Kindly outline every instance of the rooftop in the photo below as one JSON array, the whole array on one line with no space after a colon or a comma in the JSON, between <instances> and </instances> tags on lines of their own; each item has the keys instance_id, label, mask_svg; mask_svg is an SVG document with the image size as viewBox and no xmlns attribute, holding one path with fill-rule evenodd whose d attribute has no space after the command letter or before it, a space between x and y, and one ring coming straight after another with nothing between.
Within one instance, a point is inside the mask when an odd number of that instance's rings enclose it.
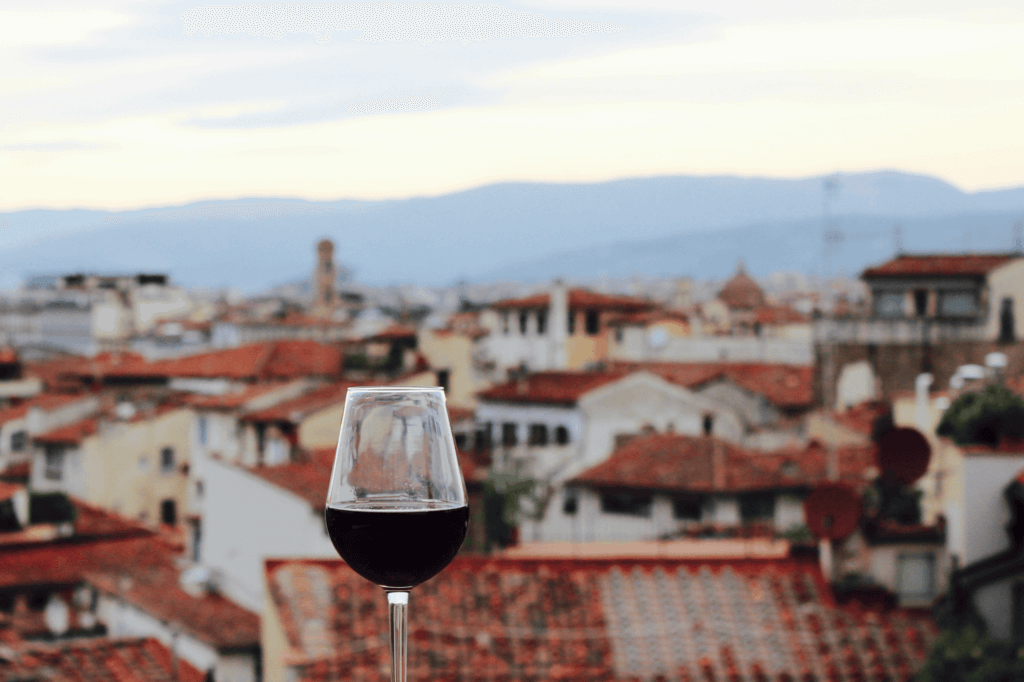
<instances>
[{"instance_id":1,"label":"rooftop","mask_svg":"<svg viewBox=\"0 0 1024 682\"><path fill-rule=\"evenodd\" d=\"M990 254L904 254L878 266L866 269L862 274L863 279L891 277L936 276L982 276L1014 260L1023 258L1021 253L994 253Z\"/></svg>"},{"instance_id":2,"label":"rooftop","mask_svg":"<svg viewBox=\"0 0 1024 682\"><path fill-rule=\"evenodd\" d=\"M93 416L67 425L59 427L36 436L32 439L38 443L60 445L81 445L85 438L98 433L99 420Z\"/></svg>"},{"instance_id":3,"label":"rooftop","mask_svg":"<svg viewBox=\"0 0 1024 682\"><path fill-rule=\"evenodd\" d=\"M629 372L620 370L618 371L586 372L572 371L553 371L533 373L522 379L495 386L480 393L479 398L486 401L503 402L541 403L567 405L573 405L588 392L626 376Z\"/></svg>"},{"instance_id":4,"label":"rooftop","mask_svg":"<svg viewBox=\"0 0 1024 682\"><path fill-rule=\"evenodd\" d=\"M908 680L921 666L938 632L929 618L898 611L884 615L836 606L816 564L794 560L518 560L458 557L446 571L414 590L409 612L409 682L443 679L529 680L650 680L661 676L673 679ZM352 679L385 682L389 665L387 606L379 588L361 578L340 561L320 560L269 561L266 565L268 589L287 638L286 662L305 682Z\"/></svg>"},{"instance_id":5,"label":"rooftop","mask_svg":"<svg viewBox=\"0 0 1024 682\"><path fill-rule=\"evenodd\" d=\"M102 592L113 596L188 634L220 651L245 650L257 648L260 642L260 620L258 616L220 595L207 592L198 597L186 591L179 585L179 574L169 555L165 562L142 566L126 562L114 570L102 572L87 572L84 577L87 582Z\"/></svg>"},{"instance_id":6,"label":"rooftop","mask_svg":"<svg viewBox=\"0 0 1024 682\"><path fill-rule=\"evenodd\" d=\"M297 423L308 415L334 405L344 404L348 388L360 384L353 382L339 382L318 388L297 397L276 404L271 407L247 413L241 417L245 420L256 422L284 422Z\"/></svg>"},{"instance_id":7,"label":"rooftop","mask_svg":"<svg viewBox=\"0 0 1024 682\"><path fill-rule=\"evenodd\" d=\"M742 262L738 266L736 273L723 287L718 293L718 297L729 309L750 310L765 306L766 302L764 292L756 282L748 276Z\"/></svg>"},{"instance_id":8,"label":"rooftop","mask_svg":"<svg viewBox=\"0 0 1024 682\"><path fill-rule=\"evenodd\" d=\"M155 639L114 639L100 638L58 644L24 643L0 646L0 682L42 682L47 679L62 682L203 682L205 676L188 662L179 658L173 662L170 651Z\"/></svg>"},{"instance_id":9,"label":"rooftop","mask_svg":"<svg viewBox=\"0 0 1024 682\"><path fill-rule=\"evenodd\" d=\"M778 407L803 409L812 405L814 401L814 368L809 366L766 363L718 363L616 362L611 365L613 370L648 371L659 375L668 381L693 390L714 380L725 379L754 394L763 396L770 403Z\"/></svg>"},{"instance_id":10,"label":"rooftop","mask_svg":"<svg viewBox=\"0 0 1024 682\"><path fill-rule=\"evenodd\" d=\"M653 308L654 304L645 299L628 296L603 294L574 287L567 292L568 307L572 309L600 309L626 312L647 310ZM497 309L531 309L546 308L550 306L550 294L542 293L523 298L499 300L490 306Z\"/></svg>"},{"instance_id":11,"label":"rooftop","mask_svg":"<svg viewBox=\"0 0 1024 682\"><path fill-rule=\"evenodd\" d=\"M783 489L808 489L827 478L828 468L827 453L823 448L810 447L803 451L788 451L768 453L747 450L732 443L711 437L698 437L672 433L636 436L617 448L607 460L578 474L571 482L601 488L625 488L643 490L701 494L716 492L736 493ZM861 487L863 483L863 472L874 463L874 447L849 447L836 448L837 461L840 478ZM721 470L716 471L715 456L720 456Z\"/></svg>"}]
</instances>

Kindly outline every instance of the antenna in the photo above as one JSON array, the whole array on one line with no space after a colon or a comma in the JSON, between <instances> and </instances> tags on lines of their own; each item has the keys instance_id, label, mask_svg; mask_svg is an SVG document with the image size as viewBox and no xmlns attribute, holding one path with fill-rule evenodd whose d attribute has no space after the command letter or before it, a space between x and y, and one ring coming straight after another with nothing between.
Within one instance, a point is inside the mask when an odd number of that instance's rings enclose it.
<instances>
[{"instance_id":1,"label":"antenna","mask_svg":"<svg viewBox=\"0 0 1024 682\"><path fill-rule=\"evenodd\" d=\"M840 244L844 241L845 235L832 215L832 205L840 187L840 179L838 173L827 177L823 181L823 277L828 277L831 273L831 260L838 252Z\"/></svg>"},{"instance_id":2,"label":"antenna","mask_svg":"<svg viewBox=\"0 0 1024 682\"><path fill-rule=\"evenodd\" d=\"M901 224L897 223L892 230L892 234L894 250L896 256L902 255L905 251L904 242L904 232Z\"/></svg>"}]
</instances>

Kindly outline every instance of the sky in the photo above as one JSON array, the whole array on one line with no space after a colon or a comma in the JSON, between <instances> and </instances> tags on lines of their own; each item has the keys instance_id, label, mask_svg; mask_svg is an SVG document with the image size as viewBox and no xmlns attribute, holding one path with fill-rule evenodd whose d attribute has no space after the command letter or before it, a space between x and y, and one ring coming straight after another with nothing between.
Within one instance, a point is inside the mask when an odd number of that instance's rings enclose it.
<instances>
[{"instance_id":1,"label":"sky","mask_svg":"<svg viewBox=\"0 0 1024 682\"><path fill-rule=\"evenodd\" d=\"M243 197L295 197L313 200L398 198L437 195L501 181L585 182L674 174L792 177L886 169L934 175L969 191L1024 185L1024 4L938 0L902 2L796 0L632 1L610 0L491 4L415 4L211 5L133 2L54 4L5 0L0 11L0 211L40 208L128 209Z\"/></svg>"}]
</instances>

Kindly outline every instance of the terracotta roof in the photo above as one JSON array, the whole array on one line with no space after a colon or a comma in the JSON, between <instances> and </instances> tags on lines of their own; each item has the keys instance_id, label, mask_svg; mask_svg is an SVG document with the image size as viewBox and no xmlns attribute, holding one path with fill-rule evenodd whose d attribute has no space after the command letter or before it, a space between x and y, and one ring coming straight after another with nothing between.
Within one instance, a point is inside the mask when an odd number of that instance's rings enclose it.
<instances>
[{"instance_id":1,"label":"terracotta roof","mask_svg":"<svg viewBox=\"0 0 1024 682\"><path fill-rule=\"evenodd\" d=\"M567 298L569 309L599 309L623 311L641 311L653 308L655 304L645 299L628 296L602 294L574 287L567 292ZM491 308L504 309L526 309L545 308L550 306L550 294L543 293L523 298L501 300L491 304Z\"/></svg>"},{"instance_id":2,"label":"terracotta roof","mask_svg":"<svg viewBox=\"0 0 1024 682\"><path fill-rule=\"evenodd\" d=\"M307 453L308 460L272 466L258 466L247 469L253 474L276 486L284 489L305 500L316 510L322 510L326 503L332 466L335 453L333 449L319 449Z\"/></svg>"},{"instance_id":3,"label":"terracotta roof","mask_svg":"<svg viewBox=\"0 0 1024 682\"><path fill-rule=\"evenodd\" d=\"M930 276L983 276L993 270L1022 257L1017 253L994 253L990 254L934 254L902 255L879 266L867 269L861 274L862 278Z\"/></svg>"},{"instance_id":4,"label":"terracotta roof","mask_svg":"<svg viewBox=\"0 0 1024 682\"><path fill-rule=\"evenodd\" d=\"M842 412L836 412L831 415L834 421L847 428L869 436L873 433L874 426L877 419L892 412L891 405L882 401L865 401Z\"/></svg>"},{"instance_id":5,"label":"terracotta roof","mask_svg":"<svg viewBox=\"0 0 1024 682\"><path fill-rule=\"evenodd\" d=\"M146 566L140 566L124 563L114 570L106 572L91 572L84 574L85 581L102 591L132 605L159 620L165 622L222 652L255 649L260 643L260 617L218 594L193 595L180 588L178 571L168 556L168 562Z\"/></svg>"},{"instance_id":6,"label":"terracotta roof","mask_svg":"<svg viewBox=\"0 0 1024 682\"><path fill-rule=\"evenodd\" d=\"M31 472L31 461L25 461L23 462L17 462L9 464L4 470L0 471L0 480L10 482L23 483L27 483Z\"/></svg>"},{"instance_id":7,"label":"terracotta roof","mask_svg":"<svg viewBox=\"0 0 1024 682\"><path fill-rule=\"evenodd\" d=\"M741 264L736 273L724 286L718 293L718 297L729 309L746 310L752 310L766 305L766 300L763 291L755 281L747 275Z\"/></svg>"},{"instance_id":8,"label":"terracotta roof","mask_svg":"<svg viewBox=\"0 0 1024 682\"><path fill-rule=\"evenodd\" d=\"M619 488L686 493L736 493L784 489L809 489L827 477L827 452L821 447L812 447L805 450L768 453L747 450L729 442L709 437L699 437L677 434L638 435L615 450L607 460L577 475L570 483L601 488ZM863 486L863 471L874 464L874 447L845 447L837 450L840 477ZM715 472L716 451L721 457L722 470Z\"/></svg>"},{"instance_id":9,"label":"terracotta roof","mask_svg":"<svg viewBox=\"0 0 1024 682\"><path fill-rule=\"evenodd\" d=\"M339 382L316 389L295 398L281 402L268 408L247 413L242 416L242 420L257 422L288 422L296 424L310 414L334 405L344 404L348 388L359 384L353 382Z\"/></svg>"},{"instance_id":10,"label":"terracotta roof","mask_svg":"<svg viewBox=\"0 0 1024 682\"><path fill-rule=\"evenodd\" d=\"M249 401L266 393L280 389L280 384L256 384L258 385L247 386L241 390L218 395L187 394L180 397L181 404L194 408L214 410L219 409L230 410L239 408Z\"/></svg>"},{"instance_id":11,"label":"terracotta roof","mask_svg":"<svg viewBox=\"0 0 1024 682\"><path fill-rule=\"evenodd\" d=\"M809 366L760 363L670 363L616 362L611 365L612 370L646 371L658 374L667 380L688 388L696 388L716 379L726 379L752 393L763 396L773 405L783 408L809 408L814 402L813 380L815 371Z\"/></svg>"},{"instance_id":12,"label":"terracotta roof","mask_svg":"<svg viewBox=\"0 0 1024 682\"><path fill-rule=\"evenodd\" d=\"M408 679L412 682L443 679L520 680L806 680L909 680L919 670L939 632L929 617L896 610L884 615L835 605L815 563L792 560L751 560L741 561L517 560L458 557L443 573L414 590L409 617ZM302 682L351 679L386 682L389 661L387 605L379 588L358 576L340 561L267 561L266 582L289 646L284 661Z\"/></svg>"},{"instance_id":13,"label":"terracotta roof","mask_svg":"<svg viewBox=\"0 0 1024 682\"><path fill-rule=\"evenodd\" d=\"M457 407L448 405L448 409L449 419L451 423L473 419L475 414L474 410L466 408Z\"/></svg>"},{"instance_id":14,"label":"terracotta roof","mask_svg":"<svg viewBox=\"0 0 1024 682\"><path fill-rule=\"evenodd\" d=\"M240 380L285 379L307 376L336 376L342 371L342 358L340 350L333 346L306 340L290 340L251 344L239 347L150 363L137 371L143 376L206 378L224 378Z\"/></svg>"},{"instance_id":15,"label":"terracotta roof","mask_svg":"<svg viewBox=\"0 0 1024 682\"><path fill-rule=\"evenodd\" d=\"M684 313L676 311L652 310L629 312L616 315L609 319L608 324L614 326L645 326L667 321L689 323L689 316Z\"/></svg>"},{"instance_id":16,"label":"terracotta roof","mask_svg":"<svg viewBox=\"0 0 1024 682\"><path fill-rule=\"evenodd\" d=\"M170 651L154 638L140 639L116 639L99 638L59 644L21 643L0 647L0 682L33 682L45 680L60 682L203 682L205 676L192 665L179 657L173 663Z\"/></svg>"},{"instance_id":17,"label":"terracotta roof","mask_svg":"<svg viewBox=\"0 0 1024 682\"><path fill-rule=\"evenodd\" d=\"M386 341L410 339L416 338L416 327L408 325L393 324L367 338L370 341Z\"/></svg>"},{"instance_id":18,"label":"terracotta roof","mask_svg":"<svg viewBox=\"0 0 1024 682\"><path fill-rule=\"evenodd\" d=\"M585 372L563 371L550 371L531 374L524 379L500 384L478 394L479 399L496 402L516 402L573 405L586 393L625 376L630 372L623 371Z\"/></svg>"},{"instance_id":19,"label":"terracotta roof","mask_svg":"<svg viewBox=\"0 0 1024 682\"><path fill-rule=\"evenodd\" d=\"M803 324L810 322L810 317L799 312L787 306L769 305L766 305L755 308L753 311L755 322L762 325Z\"/></svg>"},{"instance_id":20,"label":"terracotta roof","mask_svg":"<svg viewBox=\"0 0 1024 682\"><path fill-rule=\"evenodd\" d=\"M98 430L99 420L93 416L64 426L59 427L34 437L33 440L38 443L50 444L81 445L85 438L96 434Z\"/></svg>"},{"instance_id":21,"label":"terracotta roof","mask_svg":"<svg viewBox=\"0 0 1024 682\"><path fill-rule=\"evenodd\" d=\"M0 364L13 364L18 363L19 359L15 350L8 346L0 346Z\"/></svg>"},{"instance_id":22,"label":"terracotta roof","mask_svg":"<svg viewBox=\"0 0 1024 682\"><path fill-rule=\"evenodd\" d=\"M27 489L24 484L16 483L12 483L0 481L0 501L6 500L12 497L20 491Z\"/></svg>"},{"instance_id":23,"label":"terracotta roof","mask_svg":"<svg viewBox=\"0 0 1024 682\"><path fill-rule=\"evenodd\" d=\"M22 418L33 408L45 411L50 411L58 409L66 405L88 398L88 395L80 394L54 393L41 393L18 404L0 410L0 424Z\"/></svg>"}]
</instances>

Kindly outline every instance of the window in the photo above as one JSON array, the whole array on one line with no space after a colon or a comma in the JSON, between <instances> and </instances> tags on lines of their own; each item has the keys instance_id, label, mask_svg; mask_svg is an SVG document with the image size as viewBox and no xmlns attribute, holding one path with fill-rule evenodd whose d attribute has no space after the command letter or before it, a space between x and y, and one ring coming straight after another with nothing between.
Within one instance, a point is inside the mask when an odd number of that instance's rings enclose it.
<instances>
[{"instance_id":1,"label":"window","mask_svg":"<svg viewBox=\"0 0 1024 682\"><path fill-rule=\"evenodd\" d=\"M477 446L478 449L489 450L493 447L493 424L490 422L486 422L478 433Z\"/></svg>"},{"instance_id":2,"label":"window","mask_svg":"<svg viewBox=\"0 0 1024 682\"><path fill-rule=\"evenodd\" d=\"M65 453L63 449L58 446L50 446L46 447L44 478L48 480L60 481L63 477L63 472L65 460Z\"/></svg>"},{"instance_id":3,"label":"window","mask_svg":"<svg viewBox=\"0 0 1024 682\"><path fill-rule=\"evenodd\" d=\"M555 428L554 437L555 443L559 445L567 445L570 441L569 430L564 426L561 425Z\"/></svg>"},{"instance_id":4,"label":"window","mask_svg":"<svg viewBox=\"0 0 1024 682\"><path fill-rule=\"evenodd\" d=\"M546 333L547 315L547 310L541 310L537 312L537 335L543 335Z\"/></svg>"},{"instance_id":5,"label":"window","mask_svg":"<svg viewBox=\"0 0 1024 682\"><path fill-rule=\"evenodd\" d=\"M770 520L774 518L775 504L775 495L771 493L752 493L740 496L739 503L741 520L745 522Z\"/></svg>"},{"instance_id":6,"label":"window","mask_svg":"<svg viewBox=\"0 0 1024 682\"><path fill-rule=\"evenodd\" d=\"M160 515L161 523L172 526L176 524L177 520L176 511L176 502L172 499L164 499L160 505Z\"/></svg>"},{"instance_id":7,"label":"window","mask_svg":"<svg viewBox=\"0 0 1024 682\"><path fill-rule=\"evenodd\" d=\"M503 334L507 336L510 332L509 312L503 312L501 318Z\"/></svg>"},{"instance_id":8,"label":"window","mask_svg":"<svg viewBox=\"0 0 1024 682\"><path fill-rule=\"evenodd\" d=\"M999 341L1003 343L1013 343L1015 339L1014 305L1012 297L1003 297L1001 304Z\"/></svg>"},{"instance_id":9,"label":"window","mask_svg":"<svg viewBox=\"0 0 1024 682\"><path fill-rule=\"evenodd\" d=\"M585 327L586 334L592 336L598 334L599 328L599 314L597 310L589 310L586 312Z\"/></svg>"},{"instance_id":10,"label":"window","mask_svg":"<svg viewBox=\"0 0 1024 682\"><path fill-rule=\"evenodd\" d=\"M160 451L160 464L161 472L166 473L173 472L175 465L174 448L166 447Z\"/></svg>"},{"instance_id":11,"label":"window","mask_svg":"<svg viewBox=\"0 0 1024 682\"><path fill-rule=\"evenodd\" d=\"M14 432L11 436L10 447L12 452L19 452L24 450L27 444L27 433L23 430Z\"/></svg>"},{"instance_id":12,"label":"window","mask_svg":"<svg viewBox=\"0 0 1024 682\"><path fill-rule=\"evenodd\" d=\"M875 314L880 317L895 318L903 316L904 296L903 292L886 292L884 293L878 293L875 297Z\"/></svg>"},{"instance_id":13,"label":"window","mask_svg":"<svg viewBox=\"0 0 1024 682\"><path fill-rule=\"evenodd\" d=\"M575 321L576 315L575 311L570 310L567 317L567 330L569 335L575 334Z\"/></svg>"},{"instance_id":14,"label":"window","mask_svg":"<svg viewBox=\"0 0 1024 682\"><path fill-rule=\"evenodd\" d=\"M977 302L976 298L973 292L965 291L948 291L941 293L939 301L939 315L949 317L968 317L976 315L978 311Z\"/></svg>"},{"instance_id":15,"label":"window","mask_svg":"<svg viewBox=\"0 0 1024 682\"><path fill-rule=\"evenodd\" d=\"M502 446L511 447L517 445L518 442L517 437L517 428L515 423L502 423Z\"/></svg>"},{"instance_id":16,"label":"window","mask_svg":"<svg viewBox=\"0 0 1024 682\"><path fill-rule=\"evenodd\" d=\"M548 430L546 425L542 424L531 424L529 427L529 444L536 446L544 446L548 444Z\"/></svg>"},{"instance_id":17,"label":"window","mask_svg":"<svg viewBox=\"0 0 1024 682\"><path fill-rule=\"evenodd\" d=\"M678 498L672 500L673 517L678 520L699 521L701 517L702 506L699 500Z\"/></svg>"},{"instance_id":18,"label":"window","mask_svg":"<svg viewBox=\"0 0 1024 682\"><path fill-rule=\"evenodd\" d=\"M713 432L714 422L714 416L711 414L704 414L702 422L702 431L705 436L711 436Z\"/></svg>"},{"instance_id":19,"label":"window","mask_svg":"<svg viewBox=\"0 0 1024 682\"><path fill-rule=\"evenodd\" d=\"M450 370L444 369L436 371L436 379L437 385L441 387L446 393L449 391L450 374Z\"/></svg>"},{"instance_id":20,"label":"window","mask_svg":"<svg viewBox=\"0 0 1024 682\"><path fill-rule=\"evenodd\" d=\"M198 418L198 436L200 444L204 445L207 443L208 433L208 428L207 417L201 414Z\"/></svg>"},{"instance_id":21,"label":"window","mask_svg":"<svg viewBox=\"0 0 1024 682\"><path fill-rule=\"evenodd\" d=\"M615 340L617 344L622 344L624 339L624 329L620 326L615 329Z\"/></svg>"},{"instance_id":22,"label":"window","mask_svg":"<svg viewBox=\"0 0 1024 682\"><path fill-rule=\"evenodd\" d=\"M934 597L935 585L934 575L935 563L934 554L929 553L898 555L896 564L897 574L896 578L898 595L901 600L930 600Z\"/></svg>"},{"instance_id":23,"label":"window","mask_svg":"<svg viewBox=\"0 0 1024 682\"><path fill-rule=\"evenodd\" d=\"M197 498L201 499L204 494L204 484L202 480L195 480L195 494Z\"/></svg>"},{"instance_id":24,"label":"window","mask_svg":"<svg viewBox=\"0 0 1024 682\"><path fill-rule=\"evenodd\" d=\"M467 442L467 437L465 433L454 434L454 440L456 448L460 450L465 450Z\"/></svg>"},{"instance_id":25,"label":"window","mask_svg":"<svg viewBox=\"0 0 1024 682\"><path fill-rule=\"evenodd\" d=\"M927 312L928 293L927 290L919 289L914 291L914 299L915 315L918 317L922 317L926 316Z\"/></svg>"},{"instance_id":26,"label":"window","mask_svg":"<svg viewBox=\"0 0 1024 682\"><path fill-rule=\"evenodd\" d=\"M527 335L528 317L528 312L524 310L519 313L519 329L521 335Z\"/></svg>"},{"instance_id":27,"label":"window","mask_svg":"<svg viewBox=\"0 0 1024 682\"><path fill-rule=\"evenodd\" d=\"M574 489L566 489L564 494L563 503L563 513L566 515L572 516L576 514L578 510L578 491Z\"/></svg>"},{"instance_id":28,"label":"window","mask_svg":"<svg viewBox=\"0 0 1024 682\"><path fill-rule=\"evenodd\" d=\"M652 505L652 495L647 495L627 493L615 493L607 492L601 494L601 509L604 513L636 516L643 517L650 517Z\"/></svg>"}]
</instances>

